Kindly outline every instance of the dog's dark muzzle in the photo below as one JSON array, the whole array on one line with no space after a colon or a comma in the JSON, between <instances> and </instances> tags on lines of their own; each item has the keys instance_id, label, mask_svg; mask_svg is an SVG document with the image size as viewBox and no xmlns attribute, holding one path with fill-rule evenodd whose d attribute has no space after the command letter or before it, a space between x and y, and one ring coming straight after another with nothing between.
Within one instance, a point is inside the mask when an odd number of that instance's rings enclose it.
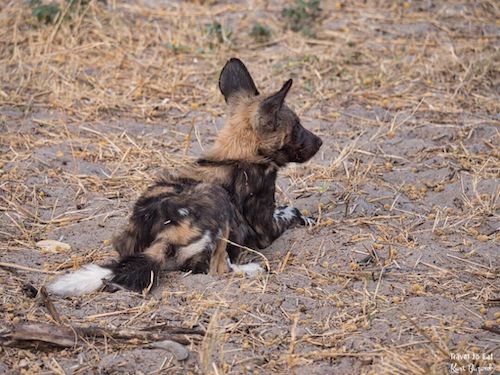
<instances>
[{"instance_id":1,"label":"dog's dark muzzle","mask_svg":"<svg viewBox=\"0 0 500 375\"><path fill-rule=\"evenodd\" d=\"M297 147L295 148L295 152L291 161L293 162L302 163L307 161L313 157L318 151L322 144L322 140L317 136L308 130L303 127L299 132L297 136Z\"/></svg>"}]
</instances>

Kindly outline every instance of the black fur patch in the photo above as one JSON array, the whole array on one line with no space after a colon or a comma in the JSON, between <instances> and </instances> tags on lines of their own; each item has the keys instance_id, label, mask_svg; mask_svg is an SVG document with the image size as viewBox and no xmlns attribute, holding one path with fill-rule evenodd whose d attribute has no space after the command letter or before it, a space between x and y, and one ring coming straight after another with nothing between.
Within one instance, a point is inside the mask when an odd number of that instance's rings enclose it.
<instances>
[{"instance_id":1,"label":"black fur patch","mask_svg":"<svg viewBox=\"0 0 500 375\"><path fill-rule=\"evenodd\" d=\"M106 266L112 270L115 275L110 282L124 286L125 288L140 292L146 288L153 282L152 286L156 286L161 268L160 264L144 254L137 254L125 258L118 262L114 262Z\"/></svg>"}]
</instances>

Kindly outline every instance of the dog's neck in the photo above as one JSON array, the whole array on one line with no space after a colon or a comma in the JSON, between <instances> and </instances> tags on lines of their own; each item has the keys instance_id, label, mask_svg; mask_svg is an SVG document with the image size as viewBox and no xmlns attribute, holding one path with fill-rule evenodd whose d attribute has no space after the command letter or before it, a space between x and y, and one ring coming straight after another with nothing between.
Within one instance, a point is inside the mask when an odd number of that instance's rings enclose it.
<instances>
[{"instance_id":1,"label":"dog's neck","mask_svg":"<svg viewBox=\"0 0 500 375\"><path fill-rule=\"evenodd\" d=\"M262 142L258 134L252 126L256 118L259 106L255 98L240 95L231 99L224 126L220 130L214 143L210 149L205 155L206 159L222 161L229 160L241 160L250 163L267 163L266 158L261 156L259 152L259 146Z\"/></svg>"},{"instance_id":2,"label":"dog's neck","mask_svg":"<svg viewBox=\"0 0 500 375\"><path fill-rule=\"evenodd\" d=\"M252 195L263 191L267 191L274 196L275 186L279 167L271 161L254 163L244 160L231 159L217 160L206 157L197 160L196 164L200 170L200 175L211 176L217 176L218 172L224 171L224 174L228 174L232 177L222 179L226 189L233 193L237 193L240 197L244 195ZM218 183L215 179L213 182Z\"/></svg>"},{"instance_id":3,"label":"dog's neck","mask_svg":"<svg viewBox=\"0 0 500 375\"><path fill-rule=\"evenodd\" d=\"M241 132L233 133L225 127L221 132L216 140L214 145L205 155L204 159L223 162L230 160L240 160L249 163L262 164L268 162L265 158L259 155L257 147L257 141L253 139L254 135L250 133ZM245 142L240 141L245 138Z\"/></svg>"}]
</instances>

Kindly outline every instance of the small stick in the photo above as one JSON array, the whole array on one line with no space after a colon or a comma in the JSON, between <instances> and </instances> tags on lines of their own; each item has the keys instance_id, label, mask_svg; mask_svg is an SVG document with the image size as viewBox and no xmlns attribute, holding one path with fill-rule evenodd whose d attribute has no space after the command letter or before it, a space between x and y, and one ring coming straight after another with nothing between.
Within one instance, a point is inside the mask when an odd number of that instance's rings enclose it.
<instances>
[{"instance_id":1,"label":"small stick","mask_svg":"<svg viewBox=\"0 0 500 375\"><path fill-rule=\"evenodd\" d=\"M44 305L45 305L51 316L57 323L61 323L62 322L60 316L53 303L49 296L45 287L46 286L42 286L39 290L39 294Z\"/></svg>"},{"instance_id":2,"label":"small stick","mask_svg":"<svg viewBox=\"0 0 500 375\"><path fill-rule=\"evenodd\" d=\"M133 313L141 309L140 305L135 307L132 307L127 309L97 314L88 316L84 319L89 320L93 320L98 318L112 316L119 315L125 313Z\"/></svg>"},{"instance_id":3,"label":"small stick","mask_svg":"<svg viewBox=\"0 0 500 375\"><path fill-rule=\"evenodd\" d=\"M160 323L155 325L142 328L140 329L143 331L147 331L158 330L165 331L171 334L184 334L203 335L206 333L205 330L198 328L189 328L177 327L169 326L168 323Z\"/></svg>"},{"instance_id":4,"label":"small stick","mask_svg":"<svg viewBox=\"0 0 500 375\"><path fill-rule=\"evenodd\" d=\"M220 238L224 241L234 246L236 246L242 249L247 251L258 255L264 259L268 272L272 271L271 270L270 264L267 258L262 254L246 246L242 245L241 245L230 240L225 238Z\"/></svg>"},{"instance_id":5,"label":"small stick","mask_svg":"<svg viewBox=\"0 0 500 375\"><path fill-rule=\"evenodd\" d=\"M183 337L176 336L175 334L167 334L147 332L131 329L119 329L103 328L96 326L75 326L71 327L81 336L94 336L103 337L108 336L117 339L138 339L150 341L156 341L169 340L177 342L181 344L187 345L191 344L189 340Z\"/></svg>"},{"instance_id":6,"label":"small stick","mask_svg":"<svg viewBox=\"0 0 500 375\"><path fill-rule=\"evenodd\" d=\"M459 260L464 262L475 266L484 268L488 270L490 270L490 267L465 259L455 256L451 254L446 254L446 256L447 256L454 259Z\"/></svg>"},{"instance_id":7,"label":"small stick","mask_svg":"<svg viewBox=\"0 0 500 375\"><path fill-rule=\"evenodd\" d=\"M59 272L42 270L24 266L19 265L12 263L4 262L0 262L0 267L7 268L12 268L21 270L34 272L47 274L51 274L56 275L61 273Z\"/></svg>"},{"instance_id":8,"label":"small stick","mask_svg":"<svg viewBox=\"0 0 500 375\"><path fill-rule=\"evenodd\" d=\"M418 263L421 264L425 266L439 271L445 273L449 273L453 274L454 273L448 270L437 266L432 264L421 261Z\"/></svg>"},{"instance_id":9,"label":"small stick","mask_svg":"<svg viewBox=\"0 0 500 375\"><path fill-rule=\"evenodd\" d=\"M383 273L384 272L384 268L383 266L380 272L378 280L374 294L374 295L373 299L376 304L376 302L377 296L381 282Z\"/></svg>"},{"instance_id":10,"label":"small stick","mask_svg":"<svg viewBox=\"0 0 500 375\"><path fill-rule=\"evenodd\" d=\"M291 253L290 249L286 254L279 268L279 273L281 273L283 272L290 257Z\"/></svg>"},{"instance_id":11,"label":"small stick","mask_svg":"<svg viewBox=\"0 0 500 375\"><path fill-rule=\"evenodd\" d=\"M74 325L69 327L58 325L43 323L35 323L27 322L8 327L2 327L2 331L0 335L0 343L6 342L8 345L19 346L19 344L30 342L34 343L41 342L62 347L72 347L79 341L79 337L110 337L114 339L125 339L123 340L137 339L145 341L162 341L167 340L174 341L180 344L189 345L191 342L188 338L173 334L169 334L146 332L134 329L122 329L104 328L96 326L82 326Z\"/></svg>"}]
</instances>

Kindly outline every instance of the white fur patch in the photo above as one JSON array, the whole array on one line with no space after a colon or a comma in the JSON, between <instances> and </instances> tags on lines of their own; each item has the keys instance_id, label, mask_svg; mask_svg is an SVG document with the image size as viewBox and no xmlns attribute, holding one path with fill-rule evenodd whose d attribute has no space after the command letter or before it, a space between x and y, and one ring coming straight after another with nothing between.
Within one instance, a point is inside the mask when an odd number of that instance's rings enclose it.
<instances>
[{"instance_id":1,"label":"white fur patch","mask_svg":"<svg viewBox=\"0 0 500 375\"><path fill-rule=\"evenodd\" d=\"M287 207L276 208L273 214L273 216L276 221L281 220L291 221L292 219L296 218L296 208L292 207L287 206Z\"/></svg>"},{"instance_id":2,"label":"white fur patch","mask_svg":"<svg viewBox=\"0 0 500 375\"><path fill-rule=\"evenodd\" d=\"M238 273L243 273L249 277L253 277L263 272L264 272L264 270L258 263L238 264L233 264L228 260L229 267L230 267L233 272Z\"/></svg>"},{"instance_id":3,"label":"white fur patch","mask_svg":"<svg viewBox=\"0 0 500 375\"><path fill-rule=\"evenodd\" d=\"M99 289L103 286L103 279L110 280L113 276L113 272L109 269L93 264L89 264L74 272L64 275L48 285L48 291L61 296L78 296L93 292Z\"/></svg>"},{"instance_id":4,"label":"white fur patch","mask_svg":"<svg viewBox=\"0 0 500 375\"><path fill-rule=\"evenodd\" d=\"M176 255L176 261L178 265L183 265L186 261L207 248L207 246L212 240L210 233L207 229L202 237L198 240L186 246L180 247Z\"/></svg>"},{"instance_id":5,"label":"white fur patch","mask_svg":"<svg viewBox=\"0 0 500 375\"><path fill-rule=\"evenodd\" d=\"M306 223L304 224L310 226L310 227L315 225L316 223L316 222L313 218L302 215L301 216L302 220Z\"/></svg>"},{"instance_id":6,"label":"white fur patch","mask_svg":"<svg viewBox=\"0 0 500 375\"><path fill-rule=\"evenodd\" d=\"M178 208L178 213L182 216L187 216L189 214L189 210L186 208L180 208L179 210Z\"/></svg>"}]
</instances>

